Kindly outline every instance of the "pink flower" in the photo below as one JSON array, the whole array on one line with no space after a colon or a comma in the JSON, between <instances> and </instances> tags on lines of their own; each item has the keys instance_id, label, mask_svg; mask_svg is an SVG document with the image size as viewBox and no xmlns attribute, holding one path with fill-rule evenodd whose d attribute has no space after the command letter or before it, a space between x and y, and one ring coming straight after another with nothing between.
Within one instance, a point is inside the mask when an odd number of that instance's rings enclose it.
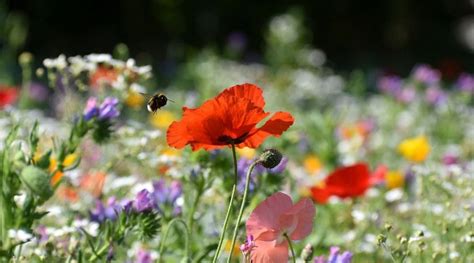
<instances>
[{"instance_id":1,"label":"pink flower","mask_svg":"<svg viewBox=\"0 0 474 263\"><path fill-rule=\"evenodd\" d=\"M288 262L288 253L289 245L285 236L292 240L299 240L303 239L311 233L313 226L313 221L315 214L315 207L312 201L308 198L303 198L298 203L293 204L291 197L281 192L277 192L258 205L252 213L246 223L247 236L253 236L254 247L251 251L251 258L252 262L271 262L275 263L284 262Z\"/></svg>"}]
</instances>

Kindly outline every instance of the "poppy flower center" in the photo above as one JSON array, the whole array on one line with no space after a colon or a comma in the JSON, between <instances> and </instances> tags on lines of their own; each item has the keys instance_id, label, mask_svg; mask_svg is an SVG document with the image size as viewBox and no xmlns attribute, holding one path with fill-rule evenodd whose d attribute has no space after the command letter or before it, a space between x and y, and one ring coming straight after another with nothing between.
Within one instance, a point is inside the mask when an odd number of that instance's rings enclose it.
<instances>
[{"instance_id":1,"label":"poppy flower center","mask_svg":"<svg viewBox=\"0 0 474 263\"><path fill-rule=\"evenodd\" d=\"M227 135L222 135L217 138L218 142L228 144L239 144L243 142L244 142L247 137L249 133L250 132L246 132L240 136L236 138L232 138L231 136Z\"/></svg>"}]
</instances>

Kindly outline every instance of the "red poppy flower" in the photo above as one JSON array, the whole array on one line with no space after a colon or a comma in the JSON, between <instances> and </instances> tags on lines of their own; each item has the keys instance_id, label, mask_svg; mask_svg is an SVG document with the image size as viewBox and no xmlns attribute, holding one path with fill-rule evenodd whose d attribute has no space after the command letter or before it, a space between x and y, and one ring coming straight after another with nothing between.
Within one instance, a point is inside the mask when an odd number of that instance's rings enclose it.
<instances>
[{"instance_id":1,"label":"red poppy flower","mask_svg":"<svg viewBox=\"0 0 474 263\"><path fill-rule=\"evenodd\" d=\"M294 119L290 113L284 112L277 112L270 117L262 126L256 127L260 122L268 117L270 113L263 110L265 103L261 90L258 86L251 84L235 85L227 89L214 98L205 102L199 108L193 109L183 107L183 116L181 121L173 122L170 126L167 132L167 140L169 145L176 148L182 148L189 144L194 151L203 148L207 150L218 149L229 145L234 144L239 148L247 147L252 148L257 148L270 135L278 137L293 124Z\"/></svg>"},{"instance_id":2,"label":"red poppy flower","mask_svg":"<svg viewBox=\"0 0 474 263\"><path fill-rule=\"evenodd\" d=\"M14 103L17 99L19 94L18 95L19 92L17 88L8 86L0 85L0 108L2 108L6 106L6 105L10 105Z\"/></svg>"},{"instance_id":3,"label":"red poppy flower","mask_svg":"<svg viewBox=\"0 0 474 263\"><path fill-rule=\"evenodd\" d=\"M326 203L330 196L337 196L341 198L355 197L363 195L367 189L371 186L371 177L368 166L364 163L358 163L353 165L339 168L332 172L323 182L321 186L315 186L311 188L312 198L319 203Z\"/></svg>"},{"instance_id":4,"label":"red poppy flower","mask_svg":"<svg viewBox=\"0 0 474 263\"><path fill-rule=\"evenodd\" d=\"M118 79L118 75L117 71L113 68L111 68L104 66L98 66L97 68L91 76L90 74L90 85L95 88L101 87L100 86L100 85L105 84L112 85Z\"/></svg>"}]
</instances>

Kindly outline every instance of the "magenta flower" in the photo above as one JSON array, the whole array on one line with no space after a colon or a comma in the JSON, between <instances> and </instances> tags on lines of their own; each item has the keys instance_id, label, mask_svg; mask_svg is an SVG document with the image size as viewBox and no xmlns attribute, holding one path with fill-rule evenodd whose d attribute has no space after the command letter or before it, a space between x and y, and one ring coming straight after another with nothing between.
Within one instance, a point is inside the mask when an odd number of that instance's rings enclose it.
<instances>
[{"instance_id":1,"label":"magenta flower","mask_svg":"<svg viewBox=\"0 0 474 263\"><path fill-rule=\"evenodd\" d=\"M468 73L462 73L459 77L456 83L457 88L463 91L470 93L474 93L474 76Z\"/></svg>"},{"instance_id":2,"label":"magenta flower","mask_svg":"<svg viewBox=\"0 0 474 263\"><path fill-rule=\"evenodd\" d=\"M259 204L251 214L246 223L247 236L253 236L255 245L251 251L250 257L253 262L265 262L284 263L288 262L288 253L289 245L286 236L291 240L299 240L303 239L311 233L313 226L313 221L315 214L315 207L312 201L308 198L303 198L298 203L293 204L291 197L281 192L277 192Z\"/></svg>"},{"instance_id":3,"label":"magenta flower","mask_svg":"<svg viewBox=\"0 0 474 263\"><path fill-rule=\"evenodd\" d=\"M415 66L415 67L412 72L412 74L413 78L417 81L428 85L437 84L441 79L441 73L437 70L426 64L422 64Z\"/></svg>"}]
</instances>

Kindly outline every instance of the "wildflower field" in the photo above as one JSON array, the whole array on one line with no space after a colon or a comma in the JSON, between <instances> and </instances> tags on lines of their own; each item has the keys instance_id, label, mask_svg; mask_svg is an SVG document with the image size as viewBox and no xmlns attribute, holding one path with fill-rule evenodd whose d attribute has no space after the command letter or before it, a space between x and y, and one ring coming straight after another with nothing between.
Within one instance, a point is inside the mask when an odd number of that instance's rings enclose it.
<instances>
[{"instance_id":1,"label":"wildflower field","mask_svg":"<svg viewBox=\"0 0 474 263\"><path fill-rule=\"evenodd\" d=\"M466 72L448 81L440 70L428 64L415 64L407 76L381 72L375 78L356 70L349 74L340 74L326 64L326 54L307 42L301 17L289 13L274 17L267 25L264 60L247 64L212 49L203 49L179 66L179 73L165 84L154 75L152 67L130 57L126 44L119 44L108 54L83 54L66 57L59 49L57 56L38 61L33 54L23 51L15 62L22 71L18 81L0 74L0 235L0 262L325 262L474 262L474 75ZM239 53L238 44L230 51Z\"/></svg>"}]
</instances>

